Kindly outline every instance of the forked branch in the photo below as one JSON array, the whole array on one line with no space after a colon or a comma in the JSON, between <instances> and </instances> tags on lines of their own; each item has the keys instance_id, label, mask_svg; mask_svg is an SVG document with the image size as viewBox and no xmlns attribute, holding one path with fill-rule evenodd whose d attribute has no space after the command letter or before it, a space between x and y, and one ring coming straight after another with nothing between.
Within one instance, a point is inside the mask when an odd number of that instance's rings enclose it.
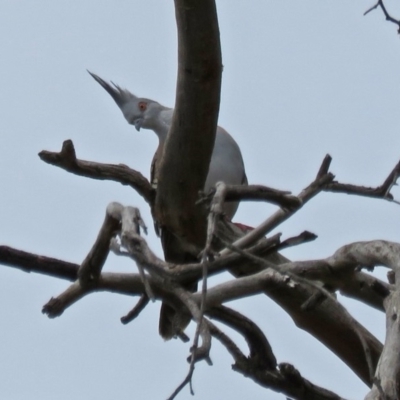
<instances>
[{"instance_id":1,"label":"forked branch","mask_svg":"<svg viewBox=\"0 0 400 400\"><path fill-rule=\"evenodd\" d=\"M391 16L390 15L387 10L384 4L383 0L378 0L376 4L367 10L367 11L363 14L366 15L379 7L381 8L385 16L386 20L395 24L398 26L398 33L400 33L400 20L397 20Z\"/></svg>"}]
</instances>

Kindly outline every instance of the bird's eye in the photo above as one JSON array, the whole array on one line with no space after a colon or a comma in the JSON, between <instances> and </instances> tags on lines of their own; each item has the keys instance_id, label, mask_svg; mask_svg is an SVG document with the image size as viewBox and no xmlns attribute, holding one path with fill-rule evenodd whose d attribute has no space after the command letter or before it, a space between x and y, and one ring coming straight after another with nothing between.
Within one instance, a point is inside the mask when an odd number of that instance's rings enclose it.
<instances>
[{"instance_id":1,"label":"bird's eye","mask_svg":"<svg viewBox=\"0 0 400 400\"><path fill-rule=\"evenodd\" d=\"M140 102L139 101L138 107L140 111L144 112L147 108L147 102L142 102L144 101Z\"/></svg>"}]
</instances>

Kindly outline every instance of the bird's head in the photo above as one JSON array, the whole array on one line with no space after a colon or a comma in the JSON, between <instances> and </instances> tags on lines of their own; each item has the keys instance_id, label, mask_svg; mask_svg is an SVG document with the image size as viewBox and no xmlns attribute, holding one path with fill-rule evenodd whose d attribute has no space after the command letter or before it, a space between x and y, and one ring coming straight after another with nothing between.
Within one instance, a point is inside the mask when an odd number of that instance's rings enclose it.
<instances>
[{"instance_id":1,"label":"bird's head","mask_svg":"<svg viewBox=\"0 0 400 400\"><path fill-rule=\"evenodd\" d=\"M160 104L152 100L137 97L127 90L120 87L112 82L110 84L92 72L88 71L91 76L110 94L121 110L128 123L135 126L138 131L142 128L148 129L152 129L153 122L162 107Z\"/></svg>"}]
</instances>

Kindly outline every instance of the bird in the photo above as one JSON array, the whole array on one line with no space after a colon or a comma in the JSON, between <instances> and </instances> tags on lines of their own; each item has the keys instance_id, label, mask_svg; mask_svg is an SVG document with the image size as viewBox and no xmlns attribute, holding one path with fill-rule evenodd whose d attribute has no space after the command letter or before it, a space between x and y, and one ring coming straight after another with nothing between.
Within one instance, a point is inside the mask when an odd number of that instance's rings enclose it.
<instances>
[{"instance_id":1,"label":"bird","mask_svg":"<svg viewBox=\"0 0 400 400\"><path fill-rule=\"evenodd\" d=\"M158 102L147 98L138 97L129 91L112 82L110 84L97 75L90 71L87 72L108 92L120 109L127 122L135 127L137 131L144 129L152 130L157 135L159 142L158 147L154 155L151 167L151 184L155 189L157 185L157 168L158 164L161 160L164 147L169 130L171 126L174 109L162 105ZM218 126L216 132L215 141L208 172L203 192L207 192L214 187L216 183L221 181L227 184L236 185L246 185L248 183L241 151L237 143L226 130ZM223 211L226 219L231 220L236 212L240 202L228 202L224 204ZM168 329L162 326L163 314L161 310L160 325L160 334L165 339L169 339L177 333L172 329Z\"/></svg>"}]
</instances>

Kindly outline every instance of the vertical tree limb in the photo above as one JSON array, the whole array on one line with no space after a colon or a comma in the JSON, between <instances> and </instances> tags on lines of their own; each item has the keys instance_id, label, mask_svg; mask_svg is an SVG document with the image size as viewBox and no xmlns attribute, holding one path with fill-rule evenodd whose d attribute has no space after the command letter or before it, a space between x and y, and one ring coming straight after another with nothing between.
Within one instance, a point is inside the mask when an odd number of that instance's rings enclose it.
<instances>
[{"instance_id":1,"label":"vertical tree limb","mask_svg":"<svg viewBox=\"0 0 400 400\"><path fill-rule=\"evenodd\" d=\"M199 191L203 189L207 175L215 138L219 109L222 67L219 31L215 0L175 0L175 5L178 34L178 73L176 102L172 125L166 142L163 156L160 166L155 208L155 214L159 223L176 234L184 237L191 243L203 245L205 236L205 216L200 212L201 208L195 205Z\"/></svg>"}]
</instances>

